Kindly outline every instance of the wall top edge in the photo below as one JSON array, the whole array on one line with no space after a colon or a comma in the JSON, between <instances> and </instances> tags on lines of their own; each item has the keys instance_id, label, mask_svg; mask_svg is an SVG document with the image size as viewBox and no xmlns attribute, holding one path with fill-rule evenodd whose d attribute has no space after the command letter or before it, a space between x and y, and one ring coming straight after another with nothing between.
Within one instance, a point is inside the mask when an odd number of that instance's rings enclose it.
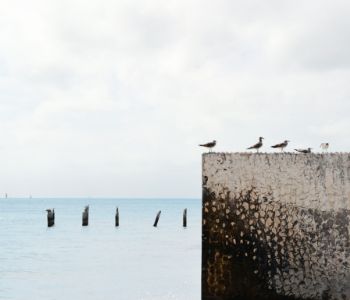
<instances>
[{"instance_id":1,"label":"wall top edge","mask_svg":"<svg viewBox=\"0 0 350 300\"><path fill-rule=\"evenodd\" d=\"M318 152L305 154L301 153L289 152L278 153L264 152L255 153L247 152L205 152L207 153L202 153L202 156L226 155L236 155L255 156L259 156L263 155L272 156L281 156L285 155L302 156L327 156L346 155L350 155L350 152L324 152L326 153Z\"/></svg>"}]
</instances>

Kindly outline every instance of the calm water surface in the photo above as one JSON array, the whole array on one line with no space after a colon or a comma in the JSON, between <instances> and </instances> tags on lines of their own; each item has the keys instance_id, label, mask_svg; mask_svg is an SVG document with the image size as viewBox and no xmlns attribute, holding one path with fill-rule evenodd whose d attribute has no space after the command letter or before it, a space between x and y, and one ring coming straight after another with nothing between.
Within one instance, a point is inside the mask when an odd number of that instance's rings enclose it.
<instances>
[{"instance_id":1,"label":"calm water surface","mask_svg":"<svg viewBox=\"0 0 350 300\"><path fill-rule=\"evenodd\" d=\"M201 258L201 203L199 199L26 199L0 199L0 299L16 300L29 299L38 300L63 299L68 300L107 299L130 300L158 300L162 299L200 300ZM55 227L47 228L45 208L55 208L56 216ZM81 214L86 204L90 204L90 218L88 227L81 227ZM182 213L184 208L188 208L188 228L182 228ZM120 212L120 228L114 228L114 218L116 205ZM157 210L163 210L157 228L152 227Z\"/></svg>"}]
</instances>

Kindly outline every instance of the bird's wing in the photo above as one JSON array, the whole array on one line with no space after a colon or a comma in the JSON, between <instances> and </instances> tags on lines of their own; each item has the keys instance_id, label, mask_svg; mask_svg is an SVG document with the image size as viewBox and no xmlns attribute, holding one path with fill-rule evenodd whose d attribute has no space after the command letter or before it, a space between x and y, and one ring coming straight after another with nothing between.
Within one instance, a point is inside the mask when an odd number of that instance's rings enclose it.
<instances>
[{"instance_id":1,"label":"bird's wing","mask_svg":"<svg viewBox=\"0 0 350 300\"><path fill-rule=\"evenodd\" d=\"M281 144L277 144L270 147L275 148L283 147L287 144L284 143L279 143Z\"/></svg>"},{"instance_id":2,"label":"bird's wing","mask_svg":"<svg viewBox=\"0 0 350 300\"><path fill-rule=\"evenodd\" d=\"M254 149L260 147L260 143L257 143L252 146L247 149Z\"/></svg>"},{"instance_id":3,"label":"bird's wing","mask_svg":"<svg viewBox=\"0 0 350 300\"><path fill-rule=\"evenodd\" d=\"M207 144L201 144L198 146L207 147L209 146L209 143L205 143Z\"/></svg>"}]
</instances>

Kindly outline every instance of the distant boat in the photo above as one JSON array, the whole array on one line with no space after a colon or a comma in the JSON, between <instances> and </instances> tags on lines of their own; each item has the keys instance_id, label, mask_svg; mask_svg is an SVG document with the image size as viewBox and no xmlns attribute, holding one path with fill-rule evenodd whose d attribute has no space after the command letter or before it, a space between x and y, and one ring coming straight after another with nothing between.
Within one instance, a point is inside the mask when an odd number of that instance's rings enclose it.
<instances>
[{"instance_id":1,"label":"distant boat","mask_svg":"<svg viewBox=\"0 0 350 300\"><path fill-rule=\"evenodd\" d=\"M6 192L5 194L5 198L8 198L8 194Z\"/></svg>"}]
</instances>

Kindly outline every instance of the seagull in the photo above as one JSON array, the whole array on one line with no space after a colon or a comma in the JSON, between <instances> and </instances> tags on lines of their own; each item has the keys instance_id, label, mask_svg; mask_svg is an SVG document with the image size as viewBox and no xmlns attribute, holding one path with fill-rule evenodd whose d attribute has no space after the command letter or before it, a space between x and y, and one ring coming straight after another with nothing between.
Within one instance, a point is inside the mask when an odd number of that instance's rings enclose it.
<instances>
[{"instance_id":1,"label":"seagull","mask_svg":"<svg viewBox=\"0 0 350 300\"><path fill-rule=\"evenodd\" d=\"M298 152L308 154L306 153L311 153L312 148L309 148L305 149L293 149Z\"/></svg>"},{"instance_id":2,"label":"seagull","mask_svg":"<svg viewBox=\"0 0 350 300\"><path fill-rule=\"evenodd\" d=\"M327 151L329 147L329 143L327 142L328 143L323 143L320 145L320 149L321 148L325 151Z\"/></svg>"},{"instance_id":3,"label":"seagull","mask_svg":"<svg viewBox=\"0 0 350 300\"><path fill-rule=\"evenodd\" d=\"M285 146L286 148L289 142L290 142L289 140L285 140L283 143L277 144L273 146L270 147L275 148L280 148L283 153Z\"/></svg>"},{"instance_id":4,"label":"seagull","mask_svg":"<svg viewBox=\"0 0 350 300\"><path fill-rule=\"evenodd\" d=\"M252 146L246 149L248 150L252 149L256 149L258 153L259 151L259 150L262 146L263 145L262 140L264 139L263 137L259 137L259 142Z\"/></svg>"},{"instance_id":5,"label":"seagull","mask_svg":"<svg viewBox=\"0 0 350 300\"><path fill-rule=\"evenodd\" d=\"M216 146L216 140L211 141L213 142L209 142L204 144L200 144L199 146L209 148L209 152L211 152L212 148Z\"/></svg>"}]
</instances>

